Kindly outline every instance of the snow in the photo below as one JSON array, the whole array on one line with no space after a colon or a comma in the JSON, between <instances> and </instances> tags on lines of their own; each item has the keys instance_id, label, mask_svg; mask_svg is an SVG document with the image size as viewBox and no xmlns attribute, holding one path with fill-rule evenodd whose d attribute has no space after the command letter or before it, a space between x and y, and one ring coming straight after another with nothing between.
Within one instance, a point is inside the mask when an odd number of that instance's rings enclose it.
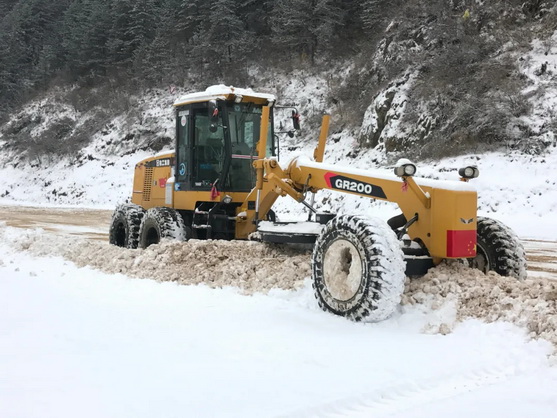
<instances>
[{"instance_id":1,"label":"snow","mask_svg":"<svg viewBox=\"0 0 557 418\"><path fill-rule=\"evenodd\" d=\"M227 96L232 95L239 96L243 96L266 99L269 103L273 103L276 101L276 97L271 94L254 92L252 89L238 88L230 86L221 85L209 86L204 92L191 93L176 99L174 106L178 106L184 104L194 102L202 102L215 99L225 100Z\"/></svg>"},{"instance_id":2,"label":"snow","mask_svg":"<svg viewBox=\"0 0 557 418\"><path fill-rule=\"evenodd\" d=\"M395 138L401 134L400 121L405 109L409 91L416 77L417 73L405 75L400 79L390 83L388 87L376 97L371 105L366 109L359 134L368 145L373 142L372 138L379 143L384 143L386 139Z\"/></svg>"},{"instance_id":3,"label":"snow","mask_svg":"<svg viewBox=\"0 0 557 418\"><path fill-rule=\"evenodd\" d=\"M161 151L153 155L152 157L161 157L166 156L171 154L175 154L175 150L173 149L169 150L167 150Z\"/></svg>"},{"instance_id":4,"label":"snow","mask_svg":"<svg viewBox=\"0 0 557 418\"><path fill-rule=\"evenodd\" d=\"M319 234L325 225L315 222L311 222L307 221L303 222L283 223L275 223L268 221L263 221L258 224L258 231L271 232L291 233L310 234ZM241 214L237 215L241 217Z\"/></svg>"},{"instance_id":5,"label":"snow","mask_svg":"<svg viewBox=\"0 0 557 418\"><path fill-rule=\"evenodd\" d=\"M401 167L404 165L409 165L407 164L415 165L413 162L408 159L404 158L401 158L396 162L395 167Z\"/></svg>"},{"instance_id":6,"label":"snow","mask_svg":"<svg viewBox=\"0 0 557 418\"><path fill-rule=\"evenodd\" d=\"M557 404L553 389L557 383L557 369L547 359L553 348L544 340L530 340L522 329L503 321L490 324L477 320L463 320L448 335L423 333L431 321L451 322L455 315L454 309L432 311L424 305L403 305L390 320L375 324L354 323L319 311L308 284L295 291L274 290L268 294L241 295L235 288L212 289L204 285L182 286L173 283L131 279L121 274L106 274L88 267L78 267L60 256L40 256L14 248L17 231L7 227L0 248L0 408L3 417L110 417L195 416L199 417L324 416L477 416L554 417Z\"/></svg>"}]
</instances>

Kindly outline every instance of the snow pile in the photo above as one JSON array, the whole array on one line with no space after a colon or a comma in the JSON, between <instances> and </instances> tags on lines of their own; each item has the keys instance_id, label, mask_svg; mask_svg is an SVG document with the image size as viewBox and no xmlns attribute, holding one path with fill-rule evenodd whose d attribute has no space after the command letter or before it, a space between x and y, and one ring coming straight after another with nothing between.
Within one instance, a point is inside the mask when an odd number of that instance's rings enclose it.
<instances>
[{"instance_id":1,"label":"snow pile","mask_svg":"<svg viewBox=\"0 0 557 418\"><path fill-rule=\"evenodd\" d=\"M130 277L147 278L159 281L172 281L186 285L205 284L211 287L220 288L228 286L238 287L247 294L265 293L274 288L290 290L302 287L304 279L311 275L309 251L285 246L272 245L256 242L197 240L182 242L168 240L143 250L131 250L110 245L106 242L85 240L72 237L53 237L38 230L22 231L0 226L0 237L4 240L11 240L16 250L28 251L37 256L59 255L73 262L80 267L89 266L96 268L106 273L123 273Z\"/></svg>"},{"instance_id":2,"label":"snow pile","mask_svg":"<svg viewBox=\"0 0 557 418\"><path fill-rule=\"evenodd\" d=\"M489 322L506 321L527 329L531 338L543 338L553 343L557 348L557 282L541 278L533 278L520 281L491 272L486 275L478 270L471 269L458 262L443 263L420 279L407 281L402 301L403 305L422 304L432 309L442 310L454 305L456 315L448 321L431 324L427 331L445 334L450 333L456 322L473 317Z\"/></svg>"}]
</instances>

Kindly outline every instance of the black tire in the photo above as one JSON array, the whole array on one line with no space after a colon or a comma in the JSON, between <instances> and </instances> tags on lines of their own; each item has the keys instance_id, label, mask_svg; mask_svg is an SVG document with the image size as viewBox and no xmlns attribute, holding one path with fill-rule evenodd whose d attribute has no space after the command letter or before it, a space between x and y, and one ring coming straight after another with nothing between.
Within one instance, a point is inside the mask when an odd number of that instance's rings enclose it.
<instances>
[{"instance_id":1,"label":"black tire","mask_svg":"<svg viewBox=\"0 0 557 418\"><path fill-rule=\"evenodd\" d=\"M139 231L139 246L144 249L153 244L158 244L161 240L166 238L184 241L191 237L185 225L182 217L179 212L167 207L157 207L147 210L141 223Z\"/></svg>"},{"instance_id":2,"label":"black tire","mask_svg":"<svg viewBox=\"0 0 557 418\"><path fill-rule=\"evenodd\" d=\"M372 322L384 320L394 312L399 304L404 290L405 274L405 266L404 257L395 234L384 221L374 218L345 215L336 217L327 224L317 239L312 256L313 287L319 306L324 310L357 321L365 320Z\"/></svg>"},{"instance_id":3,"label":"black tire","mask_svg":"<svg viewBox=\"0 0 557 418\"><path fill-rule=\"evenodd\" d=\"M116 207L113 213L109 233L109 243L124 248L134 249L138 247L140 225L145 212L141 206L133 204L122 204Z\"/></svg>"},{"instance_id":4,"label":"black tire","mask_svg":"<svg viewBox=\"0 0 557 418\"><path fill-rule=\"evenodd\" d=\"M267 221L274 222L272 223L277 222L277 217L275 212L271 209L269 209L269 210L266 217L267 219Z\"/></svg>"},{"instance_id":5,"label":"black tire","mask_svg":"<svg viewBox=\"0 0 557 418\"><path fill-rule=\"evenodd\" d=\"M523 246L517 235L509 228L499 221L490 218L482 217L478 217L477 228L477 254L475 258L469 259L471 267L479 269L486 273L489 271L494 271L503 276L514 277L521 280L527 278L527 266L525 254Z\"/></svg>"}]
</instances>

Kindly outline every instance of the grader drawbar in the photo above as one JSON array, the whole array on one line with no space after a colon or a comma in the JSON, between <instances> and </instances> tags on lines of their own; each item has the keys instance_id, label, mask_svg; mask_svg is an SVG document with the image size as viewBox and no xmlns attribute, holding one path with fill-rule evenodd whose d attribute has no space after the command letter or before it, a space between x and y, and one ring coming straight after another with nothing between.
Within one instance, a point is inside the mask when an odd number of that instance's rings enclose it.
<instances>
[{"instance_id":1,"label":"grader drawbar","mask_svg":"<svg viewBox=\"0 0 557 418\"><path fill-rule=\"evenodd\" d=\"M499 221L477 216L477 192L468 180L478 176L478 169L473 166L460 168L456 181L441 181L414 177L417 167L409 160L399 160L392 173L356 169L323 162L330 117L324 116L317 146L312 157L297 157L284 166L277 161L279 133L274 131L274 110L283 111L283 106L277 106L273 95L220 85L208 88L205 92L189 94L175 101L176 125L175 151L157 155L139 162L135 168L131 203L119 205L113 213L109 237L111 244L129 248L145 248L165 238L181 240L198 239L259 239L270 242L313 242L312 265L313 286L318 303L324 310L355 320L379 321L388 317L400 302L406 276L419 276L446 259L460 259L472 267L522 279L527 275L524 249L515 233ZM396 203L402 212L388 221L360 215L338 215L318 212L314 206L315 192L325 189ZM311 222L280 224L271 208L280 196L289 196L312 211ZM299 115L295 108L292 113L294 129L299 129Z\"/></svg>"}]
</instances>

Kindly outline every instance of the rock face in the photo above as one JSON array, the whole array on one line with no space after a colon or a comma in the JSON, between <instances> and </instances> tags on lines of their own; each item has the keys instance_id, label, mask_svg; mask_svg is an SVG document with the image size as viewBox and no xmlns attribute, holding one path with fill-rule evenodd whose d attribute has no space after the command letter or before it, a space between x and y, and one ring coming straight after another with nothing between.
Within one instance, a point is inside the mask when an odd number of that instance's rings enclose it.
<instances>
[{"instance_id":1,"label":"rock face","mask_svg":"<svg viewBox=\"0 0 557 418\"><path fill-rule=\"evenodd\" d=\"M400 146L404 139L400 130L399 125L404 114L406 105L408 98L408 91L412 88L413 77L407 75L390 84L387 88L377 95L373 102L366 110L360 130L359 142L368 147L375 148L380 144L384 144L385 152L400 151Z\"/></svg>"}]
</instances>

